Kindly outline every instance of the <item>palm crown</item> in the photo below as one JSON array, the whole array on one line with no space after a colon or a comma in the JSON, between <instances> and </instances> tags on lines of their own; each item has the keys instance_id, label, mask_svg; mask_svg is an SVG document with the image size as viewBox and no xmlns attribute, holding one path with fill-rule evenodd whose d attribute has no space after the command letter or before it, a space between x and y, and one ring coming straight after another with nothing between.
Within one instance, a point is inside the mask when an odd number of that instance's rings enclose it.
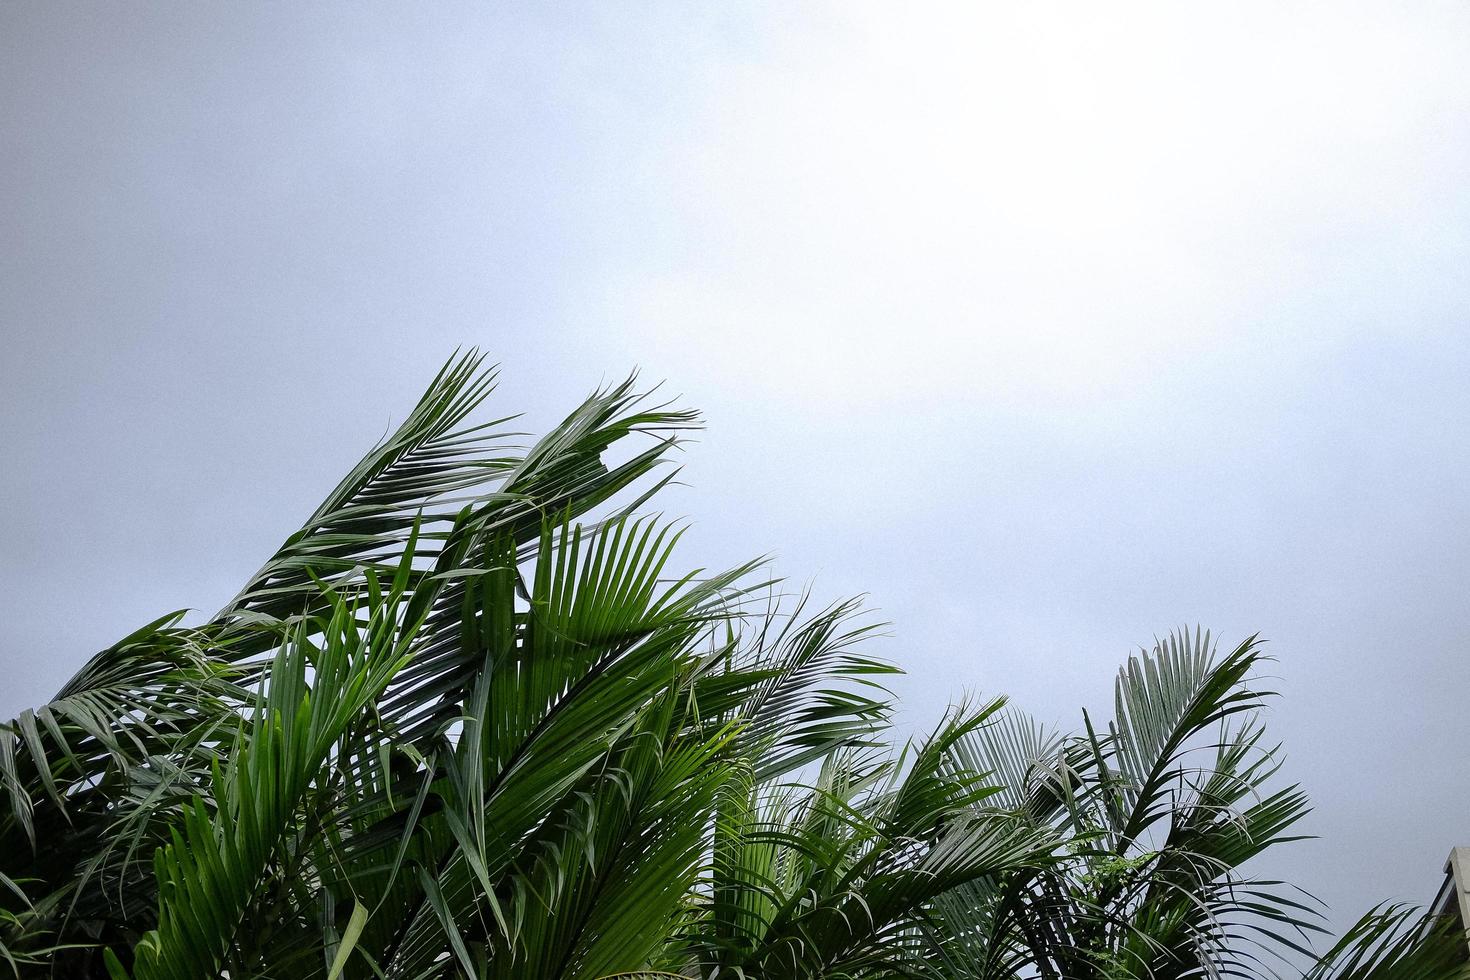
<instances>
[{"instance_id":1,"label":"palm crown","mask_svg":"<svg viewBox=\"0 0 1470 980\"><path fill-rule=\"evenodd\" d=\"M473 352L448 363L403 425L355 468L224 609L198 627L169 614L94 657L51 701L0 728L0 957L17 976L209 977L800 978L1166 978L1261 975L1271 954L1301 950L1318 917L1311 903L1280 884L1252 880L1240 866L1291 835L1308 804L1297 787L1275 788L1276 750L1263 740L1254 640L1220 658L1205 634L1179 634L1130 660L1118 679L1115 720L1071 734L1049 732L996 700L956 706L929 735L890 751L887 665L861 652L875 625L854 601L818 608L806 596L783 597L756 562L732 569L683 571L673 561L680 528L642 510L672 475L664 463L695 414L648 401L630 381L595 393L545 436L524 447L507 420L472 422L495 377ZM1313 979L1466 977L1453 934L1402 909L1379 909L1309 968Z\"/></svg>"}]
</instances>

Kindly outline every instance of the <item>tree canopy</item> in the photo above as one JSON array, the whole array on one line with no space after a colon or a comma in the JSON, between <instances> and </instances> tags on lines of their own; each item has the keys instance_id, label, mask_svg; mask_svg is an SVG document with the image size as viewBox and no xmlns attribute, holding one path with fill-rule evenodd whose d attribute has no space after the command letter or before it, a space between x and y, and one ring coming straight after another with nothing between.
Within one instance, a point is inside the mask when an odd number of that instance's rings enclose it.
<instances>
[{"instance_id":1,"label":"tree canopy","mask_svg":"<svg viewBox=\"0 0 1470 980\"><path fill-rule=\"evenodd\" d=\"M721 980L968 978L1071 980L1293 975L1319 980L1467 978L1462 937L1405 907L1376 908L1319 957L1322 910L1288 883L1258 880L1246 865L1262 851L1294 840L1309 803L1299 786L1279 784L1280 751L1264 734L1261 648L1253 637L1220 654L1208 633L1182 630L1129 658L1116 680L1113 718L1055 732L997 699L962 700L920 738L895 740L886 681L896 668L866 652L879 624L854 600L824 606L773 581L762 561L714 571L680 564L681 527L648 508L674 474L668 458L698 416L652 400L631 380L597 391L542 437L526 442L509 418L477 421L496 376L475 351L452 358L399 429L372 449L223 609L196 626L171 612L96 654L49 702L0 726L0 962L17 977L542 978L682 977Z\"/></svg>"}]
</instances>

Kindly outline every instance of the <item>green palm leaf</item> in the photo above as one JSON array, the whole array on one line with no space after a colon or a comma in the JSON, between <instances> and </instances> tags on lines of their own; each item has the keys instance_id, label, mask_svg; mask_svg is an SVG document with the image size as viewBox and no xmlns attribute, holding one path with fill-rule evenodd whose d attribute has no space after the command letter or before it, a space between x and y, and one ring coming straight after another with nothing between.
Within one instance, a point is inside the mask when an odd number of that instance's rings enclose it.
<instances>
[{"instance_id":1,"label":"green palm leaf","mask_svg":"<svg viewBox=\"0 0 1470 980\"><path fill-rule=\"evenodd\" d=\"M252 968L237 949L238 934L262 892L262 881L296 836L299 809L334 749L407 659L407 642L415 624L399 621L400 592L381 599L373 587L365 610L329 593L334 604L331 619L317 625L303 620L291 642L276 655L254 712L250 733L223 771L216 769L210 801L198 797L154 862L160 889L159 925L136 945L132 974L140 979L212 976L227 964L233 972ZM128 975L115 955L109 962L115 977Z\"/></svg>"},{"instance_id":2,"label":"green palm leaf","mask_svg":"<svg viewBox=\"0 0 1470 980\"><path fill-rule=\"evenodd\" d=\"M853 600L827 606L779 593L754 561L714 575L676 563L682 527L638 511L674 474L658 471L696 414L650 401L631 380L596 391L543 437L522 443L509 418L475 421L496 383L481 354L451 358L401 426L371 450L216 616L193 628L167 615L97 655L48 704L0 725L0 962L18 977L230 977L599 980L669 977L708 980L1117 980L1270 975L1284 955L1304 954L1322 916L1313 901L1249 871L1259 854L1293 839L1309 804L1299 787L1279 784L1280 749L1265 739L1254 637L1222 657L1203 631L1175 634L1127 661L1116 682L1113 717L1100 729L1085 712L1077 734L1042 726L998 700L954 708L928 736L891 752L889 666L865 652L878 628ZM1305 980L1408 980L1466 976L1460 938L1445 925L1397 907L1374 910L1317 963Z\"/></svg>"}]
</instances>

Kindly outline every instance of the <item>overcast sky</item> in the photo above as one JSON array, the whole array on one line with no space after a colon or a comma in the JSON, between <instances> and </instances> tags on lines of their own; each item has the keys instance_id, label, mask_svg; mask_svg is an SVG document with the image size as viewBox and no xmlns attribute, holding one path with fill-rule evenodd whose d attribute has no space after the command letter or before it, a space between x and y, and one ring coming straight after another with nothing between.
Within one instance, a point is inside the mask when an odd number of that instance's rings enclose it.
<instances>
[{"instance_id":1,"label":"overcast sky","mask_svg":"<svg viewBox=\"0 0 1470 980\"><path fill-rule=\"evenodd\" d=\"M1306 829L1321 836L1262 869L1294 878L1350 918L1383 898L1430 899L1450 845L1470 843L1470 451L1470 7L1463 3L809 4L502 6L4 4L0 16L0 717L46 699L92 652L165 611L218 608L416 396L456 345L480 345L506 368L496 407L546 424L600 381L638 366L707 413L709 425L667 507L694 520L686 561L714 566L772 550L781 572L827 596L866 591L894 628L879 650L906 668L904 725L928 724L962 691L1007 692L1044 719L1072 723L1080 705L1106 706L1116 665L1136 646L1183 623L1269 638L1283 696L1270 721L1318 809Z\"/></svg>"}]
</instances>

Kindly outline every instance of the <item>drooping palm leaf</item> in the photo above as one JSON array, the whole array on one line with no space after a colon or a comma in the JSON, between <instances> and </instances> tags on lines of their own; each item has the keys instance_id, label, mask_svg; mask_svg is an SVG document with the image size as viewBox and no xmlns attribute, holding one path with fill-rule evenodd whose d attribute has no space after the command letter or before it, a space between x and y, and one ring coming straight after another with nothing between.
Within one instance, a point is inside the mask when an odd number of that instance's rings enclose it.
<instances>
[{"instance_id":1,"label":"drooping palm leaf","mask_svg":"<svg viewBox=\"0 0 1470 980\"><path fill-rule=\"evenodd\" d=\"M1465 980L1470 977L1470 960L1463 928L1453 921L1428 917L1408 906L1390 905L1374 909L1365 915L1304 975L1303 980Z\"/></svg>"}]
</instances>

